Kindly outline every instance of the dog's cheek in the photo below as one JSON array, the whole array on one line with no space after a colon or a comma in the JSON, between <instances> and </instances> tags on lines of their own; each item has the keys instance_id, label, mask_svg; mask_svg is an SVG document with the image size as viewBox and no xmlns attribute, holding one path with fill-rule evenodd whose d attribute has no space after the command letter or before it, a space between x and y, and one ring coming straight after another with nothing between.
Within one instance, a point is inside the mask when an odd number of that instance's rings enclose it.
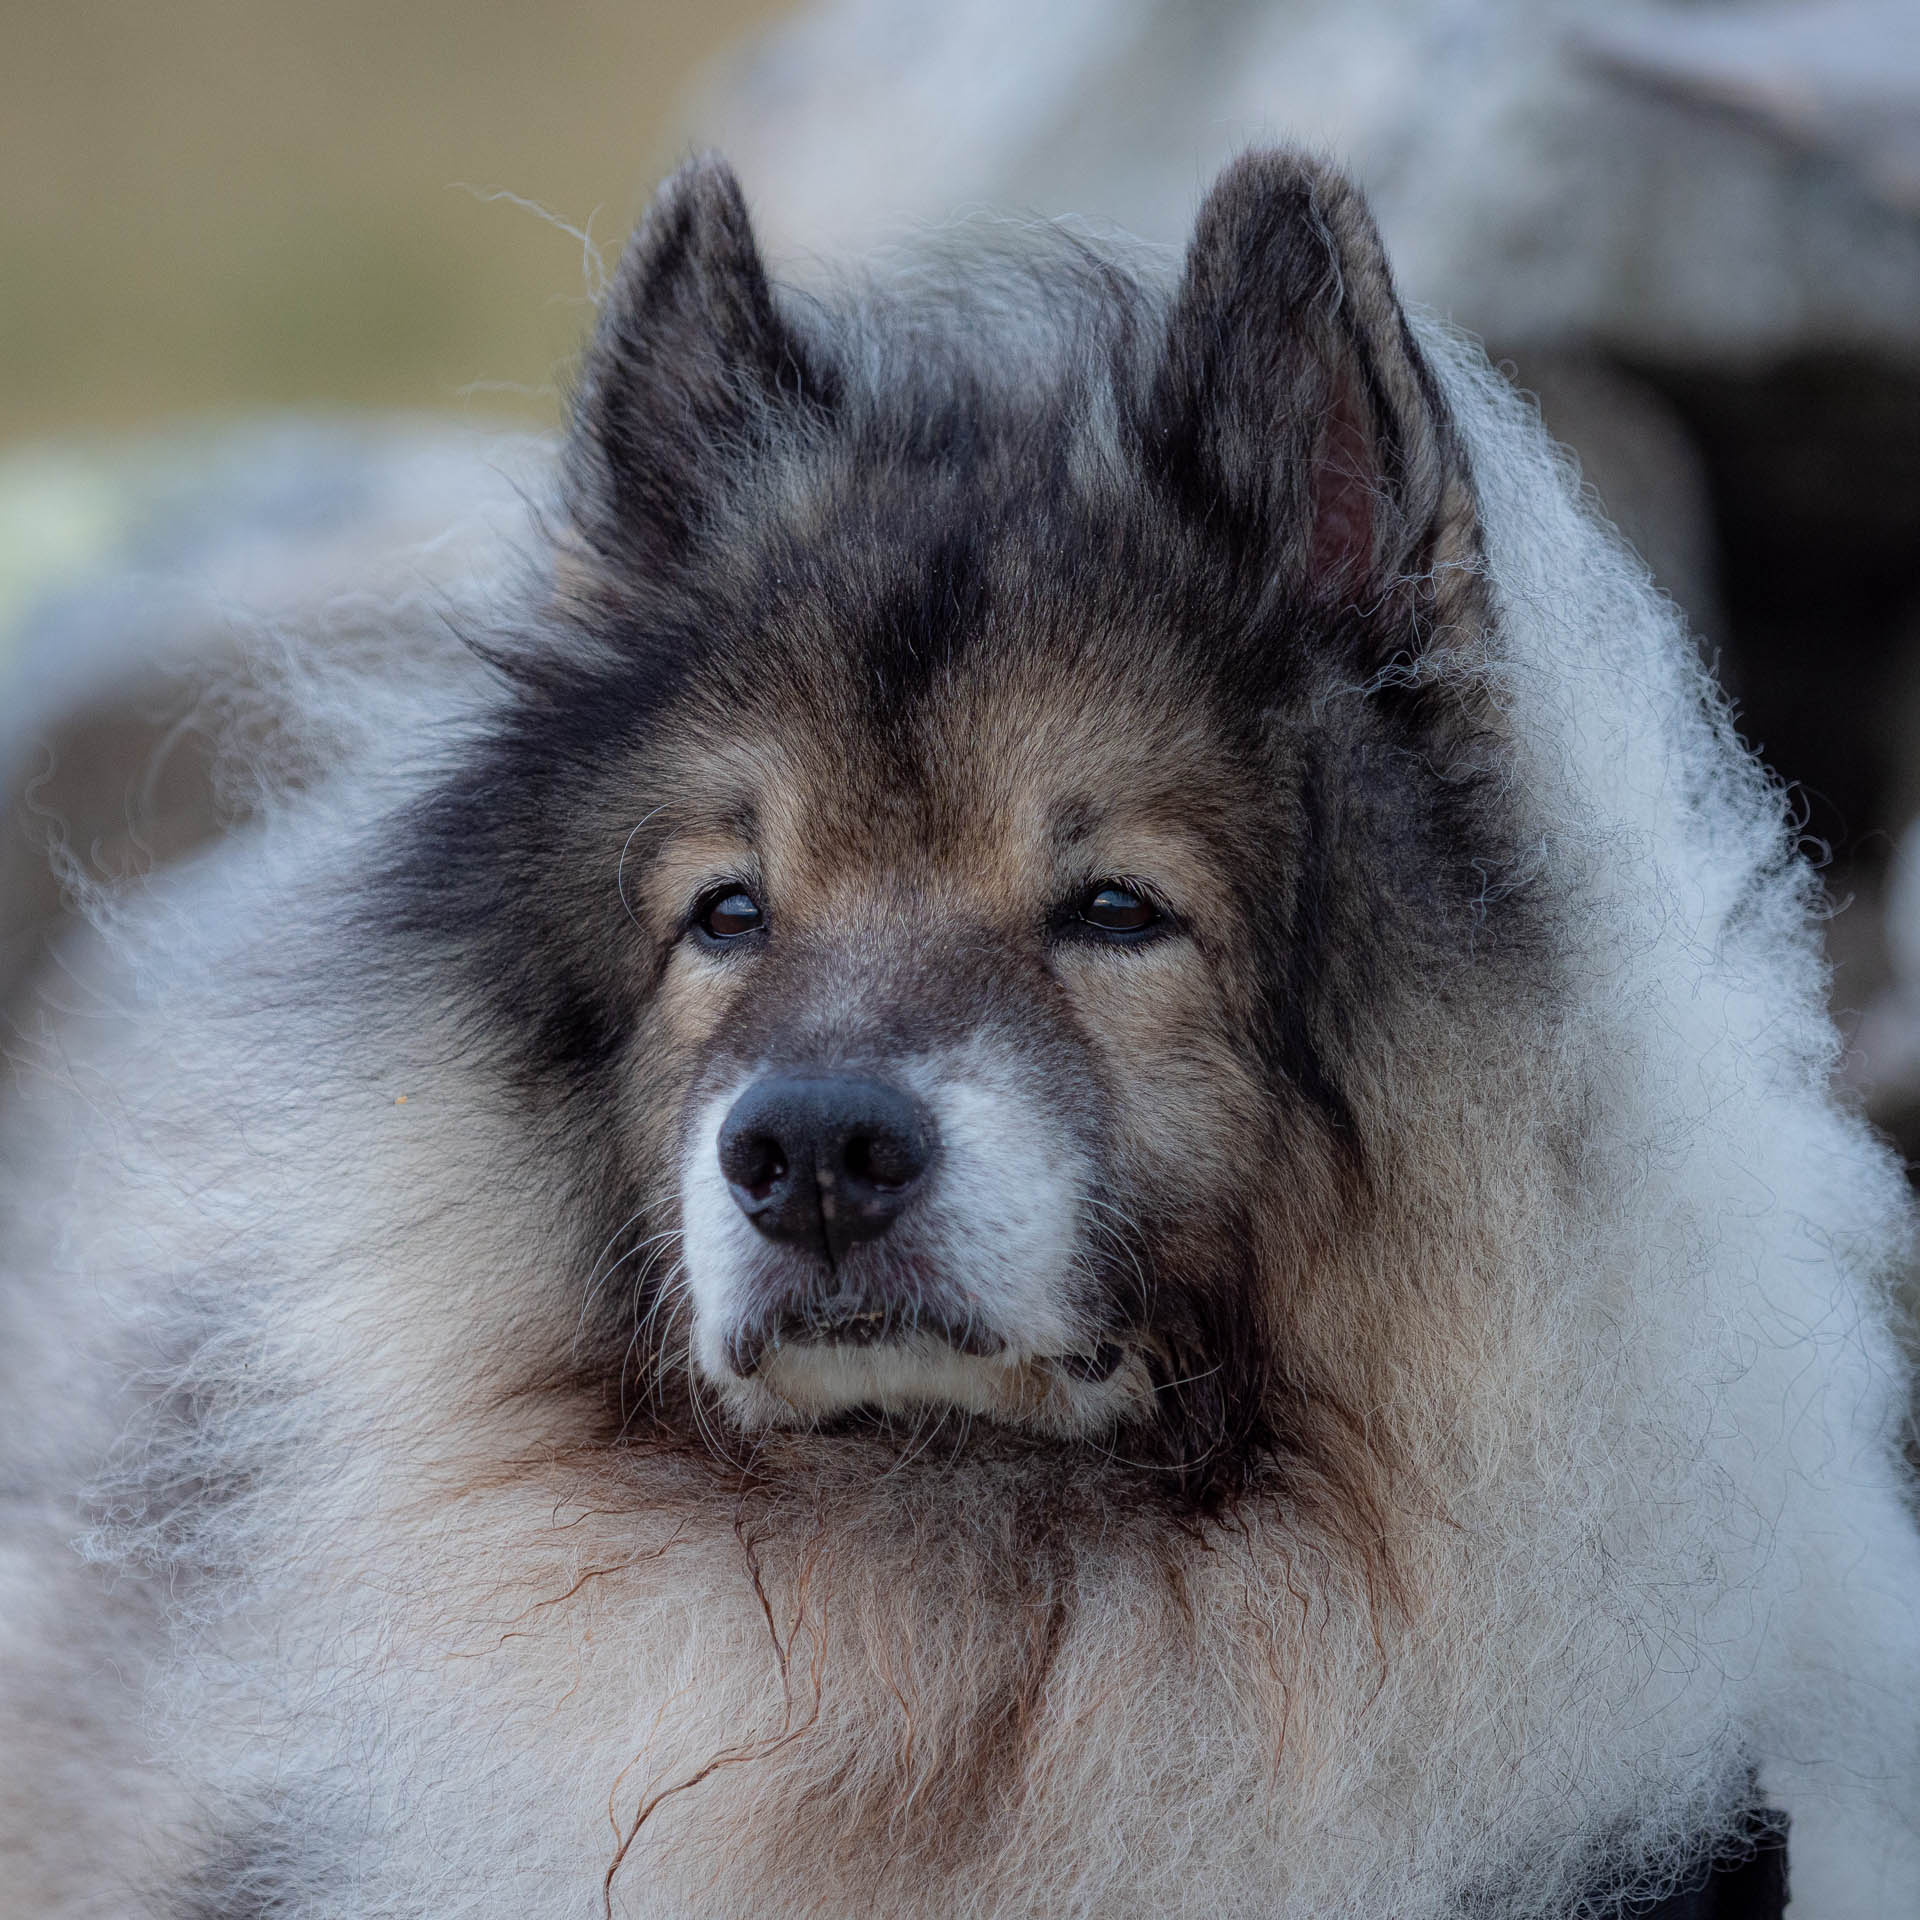
<instances>
[{"instance_id":1,"label":"dog's cheek","mask_svg":"<svg viewBox=\"0 0 1920 1920\"><path fill-rule=\"evenodd\" d=\"M736 1074L730 1037L738 1031L750 982L692 956L673 954L670 958L623 1051L619 1084L612 1090L612 1110L618 1115L619 1167L613 1171L620 1192L637 1196L657 1232L679 1225L687 1116L703 1088Z\"/></svg>"},{"instance_id":2,"label":"dog's cheek","mask_svg":"<svg viewBox=\"0 0 1920 1920\"><path fill-rule=\"evenodd\" d=\"M762 1248L752 1229L734 1203L718 1164L717 1135L740 1089L737 1079L705 1077L688 1099L677 1159L677 1179L682 1236L681 1255L685 1289L692 1313L692 1359L709 1384L728 1394L741 1388L727 1359L726 1337L741 1319L752 1272Z\"/></svg>"},{"instance_id":3,"label":"dog's cheek","mask_svg":"<svg viewBox=\"0 0 1920 1920\"><path fill-rule=\"evenodd\" d=\"M1260 1083L1228 1039L1232 1024L1206 971L1193 954L1170 950L1090 954L1077 970L1075 999L1111 1098L1106 1127L1107 1159L1121 1183L1165 1214L1240 1198L1249 1129L1262 1128Z\"/></svg>"},{"instance_id":4,"label":"dog's cheek","mask_svg":"<svg viewBox=\"0 0 1920 1920\"><path fill-rule=\"evenodd\" d=\"M663 1041L684 1058L711 1056L724 1038L737 1034L753 1004L757 958L748 954L715 957L697 952L684 940L669 953L654 1000L653 1019Z\"/></svg>"}]
</instances>

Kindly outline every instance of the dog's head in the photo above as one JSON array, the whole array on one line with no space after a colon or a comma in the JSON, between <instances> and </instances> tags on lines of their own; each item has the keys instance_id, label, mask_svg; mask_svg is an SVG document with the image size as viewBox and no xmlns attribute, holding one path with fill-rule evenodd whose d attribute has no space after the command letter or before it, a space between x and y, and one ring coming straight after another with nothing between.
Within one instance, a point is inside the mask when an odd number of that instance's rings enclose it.
<instances>
[{"instance_id":1,"label":"dog's head","mask_svg":"<svg viewBox=\"0 0 1920 1920\"><path fill-rule=\"evenodd\" d=\"M585 1275L633 1372L684 1361L709 1408L746 1427L950 1407L1051 1434L1161 1433L1180 1462L1243 1460L1279 1439L1326 1369L1299 1321L1391 1174L1393 1056L1435 1044L1433 1015L1502 948L1489 723L1435 659L1470 654L1485 629L1472 487L1438 387L1407 329L1364 206L1341 178L1289 155L1251 155L1222 177L1171 286L1056 234L836 302L773 293L731 174L697 161L669 182L618 270L582 371L546 636L514 658L515 696L480 752L427 810L431 917L458 940L545 1138L567 1142L606 1257Z\"/></svg>"}]
</instances>

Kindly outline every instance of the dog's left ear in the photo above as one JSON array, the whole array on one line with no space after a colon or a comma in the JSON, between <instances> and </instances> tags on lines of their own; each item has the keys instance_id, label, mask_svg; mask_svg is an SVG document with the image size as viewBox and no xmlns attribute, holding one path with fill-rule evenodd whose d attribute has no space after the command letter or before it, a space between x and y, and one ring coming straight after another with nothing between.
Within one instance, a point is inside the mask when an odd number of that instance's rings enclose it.
<instances>
[{"instance_id":1,"label":"dog's left ear","mask_svg":"<svg viewBox=\"0 0 1920 1920\"><path fill-rule=\"evenodd\" d=\"M1465 453L1435 377L1409 332L1374 223L1357 188L1338 172L1297 153L1247 153L1223 172L1200 210L1149 398L1143 438L1148 461L1195 518L1251 545L1307 601L1332 608L1403 599L1425 633L1468 631L1481 617L1477 510Z\"/></svg>"},{"instance_id":2,"label":"dog's left ear","mask_svg":"<svg viewBox=\"0 0 1920 1920\"><path fill-rule=\"evenodd\" d=\"M601 298L598 323L581 365L564 463L567 519L590 553L641 581L669 572L692 555L741 474L787 426L831 400L831 381L776 303L737 179L723 159L709 153L686 162L660 189Z\"/></svg>"}]
</instances>

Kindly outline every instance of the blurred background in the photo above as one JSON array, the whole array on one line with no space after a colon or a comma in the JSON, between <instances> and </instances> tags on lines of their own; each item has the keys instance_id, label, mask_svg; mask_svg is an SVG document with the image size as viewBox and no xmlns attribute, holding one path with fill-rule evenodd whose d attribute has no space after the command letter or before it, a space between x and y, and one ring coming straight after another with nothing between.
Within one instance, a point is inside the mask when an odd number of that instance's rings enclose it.
<instances>
[{"instance_id":1,"label":"blurred background","mask_svg":"<svg viewBox=\"0 0 1920 1920\"><path fill-rule=\"evenodd\" d=\"M587 289L579 242L499 195L514 194L615 246L686 135L685 100L715 57L779 15L779 0L571 0L560 6L377 0L174 0L159 8L122 0L8 0L0 97L0 441L293 407L464 409L547 422L553 370L577 341Z\"/></svg>"},{"instance_id":2,"label":"blurred background","mask_svg":"<svg viewBox=\"0 0 1920 1920\"><path fill-rule=\"evenodd\" d=\"M1827 928L1852 1083L1911 1155L1920 1155L1920 714L1920 5L1914 0L1206 0L583 0L556 6L118 0L8 1L0 109L0 1009L44 959L74 890L173 860L223 826L219 763L195 704L267 631L284 651L405 645L403 608L513 552L599 272L679 151L714 142L734 156L778 270L792 278L953 212L990 204L1116 223L1174 247L1216 166L1250 140L1301 139L1344 160L1368 187L1406 290L1477 334L1539 402L1609 512L1690 617L1825 861L1836 910Z\"/></svg>"}]
</instances>

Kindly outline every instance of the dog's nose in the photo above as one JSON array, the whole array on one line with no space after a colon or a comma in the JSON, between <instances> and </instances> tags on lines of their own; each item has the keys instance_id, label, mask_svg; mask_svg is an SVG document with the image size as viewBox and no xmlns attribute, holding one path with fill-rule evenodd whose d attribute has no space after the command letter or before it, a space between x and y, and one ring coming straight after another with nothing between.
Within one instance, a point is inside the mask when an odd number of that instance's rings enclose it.
<instances>
[{"instance_id":1,"label":"dog's nose","mask_svg":"<svg viewBox=\"0 0 1920 1920\"><path fill-rule=\"evenodd\" d=\"M934 1158L937 1142L931 1115L917 1099L877 1079L850 1074L818 1075L774 1074L755 1082L736 1101L718 1134L718 1158L735 1201L758 1229L772 1239L808 1246L836 1263L849 1245L884 1234L910 1198Z\"/></svg>"}]
</instances>

